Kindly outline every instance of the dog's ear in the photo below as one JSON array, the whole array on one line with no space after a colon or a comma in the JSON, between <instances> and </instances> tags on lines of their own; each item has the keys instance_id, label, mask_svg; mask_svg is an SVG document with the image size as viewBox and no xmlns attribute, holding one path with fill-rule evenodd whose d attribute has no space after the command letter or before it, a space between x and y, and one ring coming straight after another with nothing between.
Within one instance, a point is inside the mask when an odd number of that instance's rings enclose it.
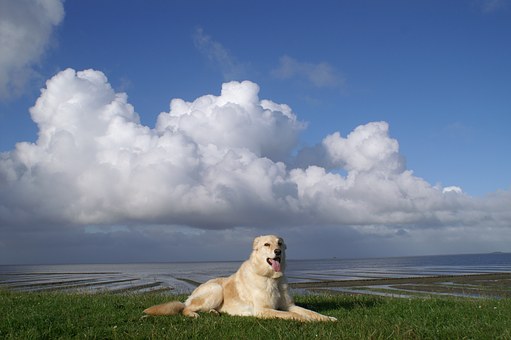
<instances>
[{"instance_id":1,"label":"dog's ear","mask_svg":"<svg viewBox=\"0 0 511 340\"><path fill-rule=\"evenodd\" d=\"M257 237L256 237L253 242L253 250L255 250L259 247L259 243L261 238L261 236Z\"/></svg>"}]
</instances>

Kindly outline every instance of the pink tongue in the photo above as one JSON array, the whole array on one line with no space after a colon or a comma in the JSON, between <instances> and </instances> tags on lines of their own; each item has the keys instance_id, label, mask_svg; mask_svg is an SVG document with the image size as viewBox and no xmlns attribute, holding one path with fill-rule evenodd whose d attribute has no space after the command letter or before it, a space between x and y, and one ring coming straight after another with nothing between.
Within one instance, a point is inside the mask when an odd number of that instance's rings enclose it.
<instances>
[{"instance_id":1,"label":"pink tongue","mask_svg":"<svg viewBox=\"0 0 511 340\"><path fill-rule=\"evenodd\" d=\"M281 266L279 261L274 260L270 259L271 263L272 263L272 267L275 272L280 272L281 270Z\"/></svg>"}]
</instances>

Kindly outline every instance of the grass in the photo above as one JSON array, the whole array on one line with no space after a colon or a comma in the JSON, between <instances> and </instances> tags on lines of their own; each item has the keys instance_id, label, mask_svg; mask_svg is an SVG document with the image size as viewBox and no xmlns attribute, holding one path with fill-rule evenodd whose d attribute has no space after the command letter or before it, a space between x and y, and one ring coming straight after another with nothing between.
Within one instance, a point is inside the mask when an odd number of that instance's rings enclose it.
<instances>
[{"instance_id":1,"label":"grass","mask_svg":"<svg viewBox=\"0 0 511 340\"><path fill-rule=\"evenodd\" d=\"M158 294L121 295L107 294L24 293L0 290L0 339L231 339L424 339L511 339L511 299L463 299L451 298L400 299L365 296L331 295L296 296L297 304L338 318L337 323L304 323L280 320L265 320L249 317L240 317L204 315L197 319L189 319L182 316L154 317L142 318L142 310L149 306L169 300L169 296Z\"/></svg>"}]
</instances>

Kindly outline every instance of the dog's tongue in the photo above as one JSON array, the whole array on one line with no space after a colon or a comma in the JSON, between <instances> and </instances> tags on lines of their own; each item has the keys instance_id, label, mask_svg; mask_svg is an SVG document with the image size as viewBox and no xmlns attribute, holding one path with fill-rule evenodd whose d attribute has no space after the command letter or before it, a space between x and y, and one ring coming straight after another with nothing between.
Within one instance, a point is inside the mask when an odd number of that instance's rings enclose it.
<instances>
[{"instance_id":1,"label":"dog's tongue","mask_svg":"<svg viewBox=\"0 0 511 340\"><path fill-rule=\"evenodd\" d=\"M276 260L270 259L272 266L273 270L276 272L280 272L281 270L281 266L280 262Z\"/></svg>"}]
</instances>

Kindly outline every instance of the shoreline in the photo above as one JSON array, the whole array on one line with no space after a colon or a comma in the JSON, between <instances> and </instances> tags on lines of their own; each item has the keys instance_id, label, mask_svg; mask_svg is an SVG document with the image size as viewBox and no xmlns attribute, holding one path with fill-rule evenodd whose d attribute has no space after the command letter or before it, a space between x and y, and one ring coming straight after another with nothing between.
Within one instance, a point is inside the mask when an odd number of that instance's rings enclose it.
<instances>
[{"instance_id":1,"label":"shoreline","mask_svg":"<svg viewBox=\"0 0 511 340\"><path fill-rule=\"evenodd\" d=\"M384 278L345 280L326 280L299 282L290 282L289 286L295 295L305 295L313 293L328 294L372 295L409 298L414 297L425 297L437 295L444 295L473 298L511 298L511 272L496 272L494 273L422 276L394 278L390 277ZM48 281L42 280L10 280L0 279L0 289L33 292L73 292L84 293L107 292L115 294L131 292L137 294L164 292L171 294L187 294L187 291L181 291L176 287L157 280L139 280L132 278L119 279L111 277L107 280L103 277L90 278L90 275L95 275L99 273L80 273L87 274L88 278L76 279L64 279ZM190 286L190 291L202 283L188 278L179 277L177 280ZM109 284L101 289L94 289L104 284Z\"/></svg>"},{"instance_id":2,"label":"shoreline","mask_svg":"<svg viewBox=\"0 0 511 340\"><path fill-rule=\"evenodd\" d=\"M346 260L337 259L290 261L286 271L286 276L293 294L304 295L312 293L357 294L408 297L449 294L454 296L507 298L511 295L511 254L481 254L468 255L416 257ZM191 263L128 264L8 266L0 266L0 289L39 292L49 291L87 293L121 293L126 292L137 294L163 292L176 295L188 294L199 284L212 278L229 276L239 269L239 262L197 262Z\"/></svg>"}]
</instances>

